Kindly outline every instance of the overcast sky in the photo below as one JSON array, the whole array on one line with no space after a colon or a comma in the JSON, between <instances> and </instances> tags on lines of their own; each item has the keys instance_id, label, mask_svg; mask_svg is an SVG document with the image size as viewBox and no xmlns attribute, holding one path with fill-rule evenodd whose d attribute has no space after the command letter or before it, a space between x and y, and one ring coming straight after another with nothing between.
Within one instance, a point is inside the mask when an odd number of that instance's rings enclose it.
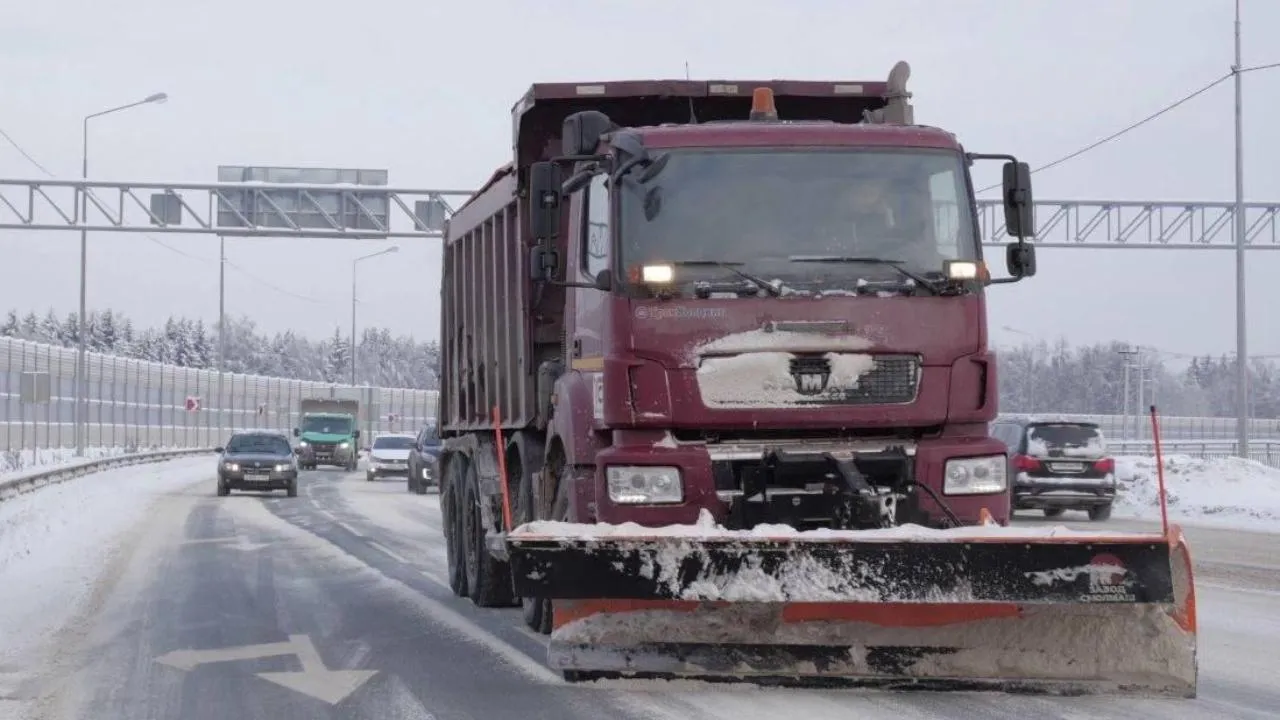
<instances>
[{"instance_id":1,"label":"overcast sky","mask_svg":"<svg viewBox=\"0 0 1280 720\"><path fill-rule=\"evenodd\" d=\"M974 152L1012 152L1037 167L1124 127L1227 72L1232 61L1232 0L789 0L785 2L544 0L445 2L398 0L222 0L212 4L163 0L44 0L6 5L0 32L0 126L58 178L79 175L81 117L164 90L172 99L94 121L91 139L91 177L135 181L213 181L219 164L385 167L397 187L472 188L510 157L510 107L531 82L683 77L687 60L695 78L883 79L895 60L910 61L917 121L950 129ZM1048 339L1088 342L1118 338L1183 353L1234 352L1234 257L1231 251L1043 250L1038 277L989 292L996 343L1022 341L1003 326ZM1234 192L1231 82L1227 82L1166 116L1091 153L1035 176L1035 194L1042 199L1231 200ZM350 325L350 258L387 246L384 242L237 239L229 242L229 259L257 277L228 270L228 313L252 315L263 329L326 335ZM174 313L217 320L217 238L192 235L158 236L182 255L139 235L91 234L89 306L120 310L147 325ZM439 321L439 248L435 241L402 242L401 253L362 264L361 320L420 337L437 337ZM0 249L9 269L0 283L0 307L71 312L78 302L76 233L0 231ZM1279 134L1272 128L1280 106L1280 69L1245 76L1246 198L1255 201L1280 200ZM1280 291L1263 289L1280 265L1280 253L1250 252L1250 354L1280 353L1280 325L1269 315ZM1245 0L1244 66L1280 62L1280 2ZM40 171L0 140L0 177L40 177Z\"/></svg>"}]
</instances>

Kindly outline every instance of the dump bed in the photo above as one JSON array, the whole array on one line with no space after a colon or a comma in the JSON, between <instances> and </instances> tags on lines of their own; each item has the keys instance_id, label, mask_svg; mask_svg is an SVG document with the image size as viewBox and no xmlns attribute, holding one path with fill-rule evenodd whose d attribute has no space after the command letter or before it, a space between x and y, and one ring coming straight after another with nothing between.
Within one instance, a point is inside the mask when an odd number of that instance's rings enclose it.
<instances>
[{"instance_id":1,"label":"dump bed","mask_svg":"<svg viewBox=\"0 0 1280 720\"><path fill-rule=\"evenodd\" d=\"M571 114L585 110L602 110L620 127L641 127L668 124L700 124L748 118L754 88L771 87L780 119L854 123L887 105L887 81L685 80L639 80L633 81L534 84L513 107L513 162L502 167L452 216L446 228L443 260L440 423L443 436L492 426L492 408L499 406L505 428L528 427L538 422L535 381L538 366L548 358L563 357L564 289L542 286L536 295L528 277L529 236L526 205L516 201L532 163L560 155L562 123ZM569 217L566 212L560 234L562 259Z\"/></svg>"}]
</instances>

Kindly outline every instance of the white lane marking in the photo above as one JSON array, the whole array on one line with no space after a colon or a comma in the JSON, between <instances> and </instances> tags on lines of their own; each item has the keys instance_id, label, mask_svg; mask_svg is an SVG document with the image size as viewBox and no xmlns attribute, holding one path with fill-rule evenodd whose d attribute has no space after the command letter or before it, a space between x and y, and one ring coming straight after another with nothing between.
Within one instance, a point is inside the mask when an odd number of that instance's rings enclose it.
<instances>
[{"instance_id":1,"label":"white lane marking","mask_svg":"<svg viewBox=\"0 0 1280 720\"><path fill-rule=\"evenodd\" d=\"M361 539L367 539L366 536L357 531L350 525L340 520L334 519L335 524L355 536Z\"/></svg>"},{"instance_id":2,"label":"white lane marking","mask_svg":"<svg viewBox=\"0 0 1280 720\"><path fill-rule=\"evenodd\" d=\"M402 564L407 565L411 564L408 560L389 548L373 540L367 540L368 544L372 547Z\"/></svg>"},{"instance_id":3,"label":"white lane marking","mask_svg":"<svg viewBox=\"0 0 1280 720\"><path fill-rule=\"evenodd\" d=\"M1252 588L1248 588L1214 582L1208 581L1197 581L1195 585L1197 589L1205 588L1222 591L1260 596L1261 597L1280 597L1280 591L1274 590Z\"/></svg>"}]
</instances>

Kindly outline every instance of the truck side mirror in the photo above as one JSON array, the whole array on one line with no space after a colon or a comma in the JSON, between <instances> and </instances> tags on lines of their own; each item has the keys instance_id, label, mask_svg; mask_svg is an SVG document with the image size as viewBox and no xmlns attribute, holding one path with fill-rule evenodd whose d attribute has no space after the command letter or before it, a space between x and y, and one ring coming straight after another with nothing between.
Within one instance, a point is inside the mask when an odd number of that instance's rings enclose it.
<instances>
[{"instance_id":1,"label":"truck side mirror","mask_svg":"<svg viewBox=\"0 0 1280 720\"><path fill-rule=\"evenodd\" d=\"M293 428L292 433L293 437L300 437L300 430L297 428Z\"/></svg>"},{"instance_id":2,"label":"truck side mirror","mask_svg":"<svg viewBox=\"0 0 1280 720\"><path fill-rule=\"evenodd\" d=\"M530 169L530 190L529 194L530 212L530 228L532 236L540 245L557 238L561 214L562 182L561 171L558 165L552 162L535 162Z\"/></svg>"},{"instance_id":3,"label":"truck side mirror","mask_svg":"<svg viewBox=\"0 0 1280 720\"><path fill-rule=\"evenodd\" d=\"M361 435L361 431L357 429L353 431L353 438L354 438L358 439Z\"/></svg>"},{"instance_id":4,"label":"truck side mirror","mask_svg":"<svg viewBox=\"0 0 1280 720\"><path fill-rule=\"evenodd\" d=\"M605 292L611 292L613 289L613 273L611 269L606 268L597 273L594 279L594 285L595 289Z\"/></svg>"},{"instance_id":5,"label":"truck side mirror","mask_svg":"<svg viewBox=\"0 0 1280 720\"><path fill-rule=\"evenodd\" d=\"M1034 236L1036 229L1035 225L1033 196L1029 165L1024 162L1011 161L1003 165L1003 197L1006 226L1009 235L1021 239Z\"/></svg>"},{"instance_id":6,"label":"truck side mirror","mask_svg":"<svg viewBox=\"0 0 1280 720\"><path fill-rule=\"evenodd\" d=\"M562 124L562 154L569 156L581 156L594 154L602 136L613 128L613 123L606 113L594 110L587 110L574 113L565 118Z\"/></svg>"},{"instance_id":7,"label":"truck side mirror","mask_svg":"<svg viewBox=\"0 0 1280 720\"><path fill-rule=\"evenodd\" d=\"M1035 245L1020 240L1009 244L1006 248L1006 263L1009 274L1014 277L1030 277L1035 275L1036 271Z\"/></svg>"}]
</instances>

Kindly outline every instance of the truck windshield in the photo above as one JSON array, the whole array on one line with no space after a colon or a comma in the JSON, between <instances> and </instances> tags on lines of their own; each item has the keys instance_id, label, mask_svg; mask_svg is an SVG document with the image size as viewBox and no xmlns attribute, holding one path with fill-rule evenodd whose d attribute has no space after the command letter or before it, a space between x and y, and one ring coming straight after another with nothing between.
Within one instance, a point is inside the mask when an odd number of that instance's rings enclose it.
<instances>
[{"instance_id":1,"label":"truck windshield","mask_svg":"<svg viewBox=\"0 0 1280 720\"><path fill-rule=\"evenodd\" d=\"M824 259L870 258L896 261L898 266L920 275L942 271L944 259L977 259L978 253L962 157L956 152L936 150L825 149L707 149L671 151L666 165L638 192L621 190L621 267L626 270L647 264L703 261L689 268L692 273L723 275L724 268L705 261L729 262L741 270L794 285L798 281L824 285L857 277L895 277L893 266L871 262L820 262Z\"/></svg>"},{"instance_id":2,"label":"truck windshield","mask_svg":"<svg viewBox=\"0 0 1280 720\"><path fill-rule=\"evenodd\" d=\"M351 429L351 421L346 418L310 417L302 419L301 432L329 434L348 434Z\"/></svg>"}]
</instances>

